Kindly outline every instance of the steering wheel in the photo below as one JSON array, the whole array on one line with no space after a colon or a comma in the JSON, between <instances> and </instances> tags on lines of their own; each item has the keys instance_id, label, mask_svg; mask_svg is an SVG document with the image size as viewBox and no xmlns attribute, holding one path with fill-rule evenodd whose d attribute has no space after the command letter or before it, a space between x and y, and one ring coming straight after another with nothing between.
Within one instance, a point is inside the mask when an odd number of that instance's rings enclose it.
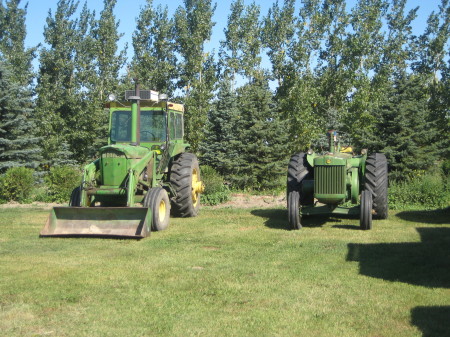
<instances>
[{"instance_id":1,"label":"steering wheel","mask_svg":"<svg viewBox=\"0 0 450 337\"><path fill-rule=\"evenodd\" d=\"M141 130L141 134L142 138L146 138L150 140L156 140L156 138L154 134L155 133L153 133L150 131L143 130L142 132ZM143 137L146 133L147 134L151 136L151 138Z\"/></svg>"}]
</instances>

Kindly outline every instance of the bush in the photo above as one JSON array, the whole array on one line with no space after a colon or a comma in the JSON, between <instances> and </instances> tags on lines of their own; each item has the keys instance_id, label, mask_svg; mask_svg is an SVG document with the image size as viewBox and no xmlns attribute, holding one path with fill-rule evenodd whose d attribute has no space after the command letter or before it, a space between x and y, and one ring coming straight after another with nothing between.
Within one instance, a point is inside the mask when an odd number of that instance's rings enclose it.
<instances>
[{"instance_id":1,"label":"bush","mask_svg":"<svg viewBox=\"0 0 450 337\"><path fill-rule=\"evenodd\" d=\"M7 170L5 174L0 177L0 200L3 202L14 201L21 202L25 202L30 201L29 198L32 192L34 184L33 171L34 170L23 167L15 167Z\"/></svg>"},{"instance_id":2,"label":"bush","mask_svg":"<svg viewBox=\"0 0 450 337\"><path fill-rule=\"evenodd\" d=\"M420 175L403 182L395 182L390 185L389 190L389 207L392 209L435 209L448 207L450 202L450 177L444 178L439 173L425 173L424 175Z\"/></svg>"},{"instance_id":3,"label":"bush","mask_svg":"<svg viewBox=\"0 0 450 337\"><path fill-rule=\"evenodd\" d=\"M72 166L60 166L56 167L52 167L47 175L44 179L45 183L47 187L48 200L39 200L42 201L64 203L69 201L72 192L74 188L80 185L81 181L81 174L80 170Z\"/></svg>"},{"instance_id":4,"label":"bush","mask_svg":"<svg viewBox=\"0 0 450 337\"><path fill-rule=\"evenodd\" d=\"M228 187L224 183L223 179L215 169L209 166L201 166L201 178L205 185L205 190L202 196L202 203L209 205L216 205L230 200L231 193Z\"/></svg>"}]
</instances>

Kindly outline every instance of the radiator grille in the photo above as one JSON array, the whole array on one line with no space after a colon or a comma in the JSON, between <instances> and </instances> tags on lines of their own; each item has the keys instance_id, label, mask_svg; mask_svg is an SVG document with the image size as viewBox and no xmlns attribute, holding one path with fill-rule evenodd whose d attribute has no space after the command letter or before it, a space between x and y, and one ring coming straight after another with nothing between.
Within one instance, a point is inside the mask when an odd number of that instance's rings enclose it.
<instances>
[{"instance_id":1,"label":"radiator grille","mask_svg":"<svg viewBox=\"0 0 450 337\"><path fill-rule=\"evenodd\" d=\"M345 166L341 165L329 165L325 166L314 166L314 190L315 194L344 194L346 190L345 181Z\"/></svg>"},{"instance_id":2,"label":"radiator grille","mask_svg":"<svg viewBox=\"0 0 450 337\"><path fill-rule=\"evenodd\" d=\"M103 152L101 156L103 157L101 158L125 158L125 156L122 152L111 150L107 150Z\"/></svg>"}]
</instances>

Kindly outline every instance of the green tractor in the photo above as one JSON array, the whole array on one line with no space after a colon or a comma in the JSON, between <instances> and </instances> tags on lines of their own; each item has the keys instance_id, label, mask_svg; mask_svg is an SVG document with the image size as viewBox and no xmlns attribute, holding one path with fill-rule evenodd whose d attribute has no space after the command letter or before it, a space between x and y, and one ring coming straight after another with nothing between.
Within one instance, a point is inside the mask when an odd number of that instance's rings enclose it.
<instances>
[{"instance_id":1,"label":"green tractor","mask_svg":"<svg viewBox=\"0 0 450 337\"><path fill-rule=\"evenodd\" d=\"M200 175L199 163L195 155L186 151L189 146L184 140L183 105L167 102L167 96L148 90L140 90L137 83L135 90L128 90L125 94L125 102L116 101L114 95L110 95L110 101L107 105L110 113L108 145L101 148L99 158L85 166L81 185L73 190L68 207L55 207L50 214L46 224L40 234L42 237L51 236L108 236L142 238L148 236L150 232L163 230L168 227L170 214L182 217L196 216L199 210L201 194L204 188Z\"/></svg>"},{"instance_id":2,"label":"green tractor","mask_svg":"<svg viewBox=\"0 0 450 337\"><path fill-rule=\"evenodd\" d=\"M289 225L294 229L300 229L302 225L302 217L311 215L324 214L360 214L360 229L367 230L372 228L372 215L380 219L386 219L388 215L388 178L387 161L384 154L378 153L367 155L367 150L362 150L360 155L353 155L350 147L341 147L337 131L332 130L328 132L330 148L328 152L319 155L310 150L306 153L299 153L292 156L288 165L287 184L287 200Z\"/></svg>"}]
</instances>

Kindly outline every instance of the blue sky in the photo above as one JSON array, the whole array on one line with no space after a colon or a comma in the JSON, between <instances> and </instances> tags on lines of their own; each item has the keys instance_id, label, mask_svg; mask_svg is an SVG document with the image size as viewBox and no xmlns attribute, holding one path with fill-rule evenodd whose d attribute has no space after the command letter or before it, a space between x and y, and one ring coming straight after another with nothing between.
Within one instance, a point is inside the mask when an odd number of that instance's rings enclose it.
<instances>
[{"instance_id":1,"label":"blue sky","mask_svg":"<svg viewBox=\"0 0 450 337\"><path fill-rule=\"evenodd\" d=\"M48 13L50 8L54 14L58 0L28 0L28 13L26 22L27 30L26 46L31 47L44 42L43 31ZM132 52L131 38L135 29L135 19L139 14L140 8L145 7L146 0L118 0L115 10L116 17L120 20L119 32L125 33L119 44L122 48L128 42L128 54L130 59ZM226 25L228 15L231 1L221 1L217 1L217 8L213 19L216 23L211 40L207 45L205 49L210 50L214 49L218 51L219 43L224 37L223 30ZM413 31L416 34L421 34L425 29L427 17L433 10L437 11L441 0L408 0L408 9L419 6L418 16L414 22ZM154 6L160 4L167 5L169 9L169 13L174 13L177 7L182 4L182 0L174 0L170 1L154 0ZM87 0L88 7L98 13L103 9L103 0ZM274 2L270 0L255 0L255 3L261 6L261 12L264 16ZM348 8L352 8L356 0L347 0ZM79 8L81 8L85 1L81 0ZM245 4L250 4L252 0L245 0ZM22 0L24 4L27 0ZM300 0L296 1L300 4Z\"/></svg>"}]
</instances>

